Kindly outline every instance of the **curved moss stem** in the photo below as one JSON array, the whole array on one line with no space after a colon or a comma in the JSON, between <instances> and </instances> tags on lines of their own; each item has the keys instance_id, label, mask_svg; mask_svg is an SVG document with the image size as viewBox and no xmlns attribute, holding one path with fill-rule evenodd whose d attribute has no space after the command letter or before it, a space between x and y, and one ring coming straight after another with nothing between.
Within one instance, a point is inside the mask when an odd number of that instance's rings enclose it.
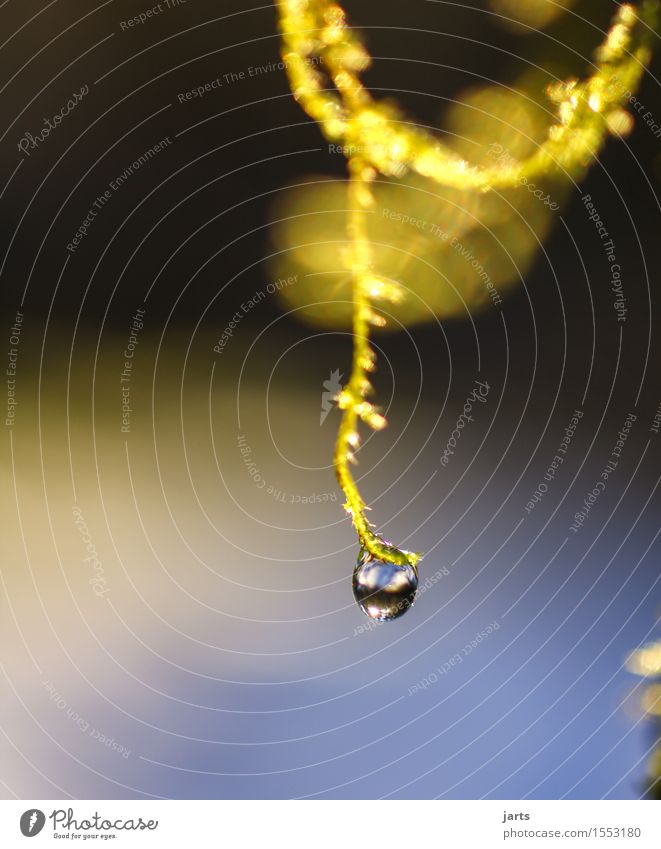
<instances>
[{"instance_id":1,"label":"curved moss stem","mask_svg":"<svg viewBox=\"0 0 661 849\"><path fill-rule=\"evenodd\" d=\"M372 390L368 377L376 361L370 342L370 326L386 323L373 307L375 301L401 298L400 285L373 273L367 227L367 211L372 201L370 183L377 174L399 177L411 170L441 185L481 191L515 187L531 177L557 171L578 175L594 160L609 133L625 135L634 121L625 110L630 94L637 89L651 54L650 43L657 17L660 0L642 0L637 8L629 2L620 4L605 40L597 50L590 74L583 80L572 79L549 86L548 93L556 108L556 118L539 148L526 159L482 167L469 163L432 134L405 119L391 104L373 99L361 80L361 73L369 66L370 56L356 31L347 25L344 10L335 0L276 0L282 37L282 53L294 97L330 140L343 144L349 167L349 225L353 302L353 355L351 375L338 400L342 415L334 456L337 477L361 545L375 558L415 567L420 556L391 546L374 532L350 468L360 443L359 425L363 423L377 430L385 427L386 421L368 399ZM360 151L359 158L350 151Z\"/></svg>"},{"instance_id":2,"label":"curved moss stem","mask_svg":"<svg viewBox=\"0 0 661 849\"><path fill-rule=\"evenodd\" d=\"M350 180L348 184L349 210L350 263L352 275L353 321L353 352L350 378L340 394L338 403L343 413L335 445L334 463L339 484L346 498L345 509L351 517L361 545L376 559L416 567L420 555L400 549L386 542L374 532L366 516L367 509L351 472L351 466L360 443L359 426L361 422L378 431L385 426L386 420L368 399L372 389L368 376L375 368L375 355L370 343L370 325L384 322L373 309L372 301L381 298L397 298L398 285L378 277L372 273L370 246L367 231L367 209L373 201L369 183L375 175L373 170L356 157L349 161Z\"/></svg>"}]
</instances>

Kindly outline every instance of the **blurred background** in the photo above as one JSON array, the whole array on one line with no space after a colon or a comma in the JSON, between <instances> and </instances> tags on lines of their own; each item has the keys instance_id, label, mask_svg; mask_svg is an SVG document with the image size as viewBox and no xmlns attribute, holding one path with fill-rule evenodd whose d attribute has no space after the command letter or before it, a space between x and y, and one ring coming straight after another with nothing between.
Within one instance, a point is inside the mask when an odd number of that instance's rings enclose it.
<instances>
[{"instance_id":1,"label":"blurred background","mask_svg":"<svg viewBox=\"0 0 661 849\"><path fill-rule=\"evenodd\" d=\"M375 385L390 426L367 439L359 453L358 479L377 526L395 543L423 552L420 596L413 610L394 623L370 624L352 600L350 579L358 548L330 465L339 412L323 400L350 370L349 291L344 264L344 159L293 101L281 66L275 8L226 0L148 3L10 0L0 6L1 299L8 388L3 444L4 553L0 565L0 794L6 798L637 798L648 792L656 776L659 652L659 421L659 191L661 156L658 54L640 90L631 134L610 140L583 180L540 180L541 198L525 188L485 196L445 191L417 179L379 182L370 225L378 267L409 291L374 342L379 356ZM378 97L391 98L470 160L525 156L543 139L553 113L543 91L551 81L585 73L618 5L595 0L385 3L351 0L345 5L375 59L365 79ZM478 380L489 389L448 455L453 429ZM610 258L593 219L595 209L612 242ZM613 265L621 267L622 295L612 291Z\"/></svg>"}]
</instances>

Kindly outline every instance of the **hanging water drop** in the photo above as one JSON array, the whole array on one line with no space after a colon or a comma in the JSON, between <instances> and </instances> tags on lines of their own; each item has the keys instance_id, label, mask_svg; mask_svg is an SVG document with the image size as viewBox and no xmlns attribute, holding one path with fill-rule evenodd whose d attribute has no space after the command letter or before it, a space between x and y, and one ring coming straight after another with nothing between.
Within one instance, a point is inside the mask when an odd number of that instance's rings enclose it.
<instances>
[{"instance_id":1,"label":"hanging water drop","mask_svg":"<svg viewBox=\"0 0 661 849\"><path fill-rule=\"evenodd\" d=\"M355 599L364 613L372 619L379 621L390 621L404 614L414 604L418 583L417 571L410 564L402 565L375 559L365 549L361 549L353 575L353 591Z\"/></svg>"}]
</instances>

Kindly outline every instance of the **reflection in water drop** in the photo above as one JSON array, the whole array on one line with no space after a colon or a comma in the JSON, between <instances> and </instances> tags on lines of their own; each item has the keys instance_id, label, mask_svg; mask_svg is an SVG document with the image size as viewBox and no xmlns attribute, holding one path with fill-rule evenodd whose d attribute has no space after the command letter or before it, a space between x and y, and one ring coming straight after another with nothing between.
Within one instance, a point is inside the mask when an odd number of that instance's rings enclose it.
<instances>
[{"instance_id":1,"label":"reflection in water drop","mask_svg":"<svg viewBox=\"0 0 661 849\"><path fill-rule=\"evenodd\" d=\"M365 549L361 549L353 575L353 590L354 596L363 612L372 619L379 621L389 621L401 616L413 605L418 584L417 571L410 565L401 566L396 564L373 559Z\"/></svg>"}]
</instances>

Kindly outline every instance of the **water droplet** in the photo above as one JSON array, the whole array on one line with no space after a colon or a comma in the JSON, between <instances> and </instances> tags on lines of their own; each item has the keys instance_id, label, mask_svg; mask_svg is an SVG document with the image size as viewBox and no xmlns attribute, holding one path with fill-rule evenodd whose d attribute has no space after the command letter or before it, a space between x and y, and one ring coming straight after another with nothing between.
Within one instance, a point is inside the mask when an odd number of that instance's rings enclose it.
<instances>
[{"instance_id":1,"label":"water droplet","mask_svg":"<svg viewBox=\"0 0 661 849\"><path fill-rule=\"evenodd\" d=\"M353 591L355 599L364 613L372 619L379 621L389 621L403 615L414 603L418 582L417 571L408 564L403 566L393 563L374 559L365 549L361 549L353 575Z\"/></svg>"}]
</instances>

